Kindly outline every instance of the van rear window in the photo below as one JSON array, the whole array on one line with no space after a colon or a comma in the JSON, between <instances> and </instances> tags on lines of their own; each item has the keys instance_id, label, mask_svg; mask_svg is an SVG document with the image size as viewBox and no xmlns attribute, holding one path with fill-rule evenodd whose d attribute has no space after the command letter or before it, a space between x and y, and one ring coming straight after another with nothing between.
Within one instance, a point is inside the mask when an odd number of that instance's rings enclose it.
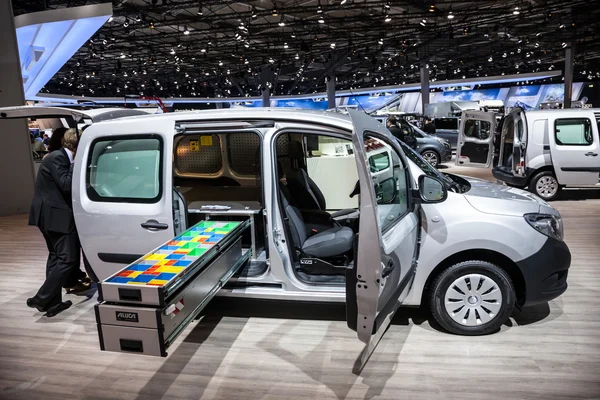
<instances>
[{"instance_id":1,"label":"van rear window","mask_svg":"<svg viewBox=\"0 0 600 400\"><path fill-rule=\"evenodd\" d=\"M160 199L162 192L161 188L162 172L162 139L156 135L148 135L146 136L101 138L94 141L91 146L87 169L87 195L92 201L107 202L154 203Z\"/></svg>"}]
</instances>

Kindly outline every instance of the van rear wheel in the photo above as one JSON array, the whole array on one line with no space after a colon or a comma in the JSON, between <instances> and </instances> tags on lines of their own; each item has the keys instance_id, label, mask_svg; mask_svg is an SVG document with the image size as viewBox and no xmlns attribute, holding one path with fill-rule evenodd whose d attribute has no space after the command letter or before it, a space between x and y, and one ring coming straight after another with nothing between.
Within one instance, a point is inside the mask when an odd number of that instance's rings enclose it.
<instances>
[{"instance_id":1,"label":"van rear wheel","mask_svg":"<svg viewBox=\"0 0 600 400\"><path fill-rule=\"evenodd\" d=\"M557 199L560 193L561 188L556 177L552 171L541 171L533 176L528 186L530 191L543 199L547 201L551 201Z\"/></svg>"},{"instance_id":2,"label":"van rear wheel","mask_svg":"<svg viewBox=\"0 0 600 400\"><path fill-rule=\"evenodd\" d=\"M516 297L513 284L507 273L499 267L489 262L473 260L456 264L443 271L435 280L431 287L429 303L432 314L435 319L444 329L453 334L474 336L487 334L497 331L508 319L513 311Z\"/></svg>"}]
</instances>

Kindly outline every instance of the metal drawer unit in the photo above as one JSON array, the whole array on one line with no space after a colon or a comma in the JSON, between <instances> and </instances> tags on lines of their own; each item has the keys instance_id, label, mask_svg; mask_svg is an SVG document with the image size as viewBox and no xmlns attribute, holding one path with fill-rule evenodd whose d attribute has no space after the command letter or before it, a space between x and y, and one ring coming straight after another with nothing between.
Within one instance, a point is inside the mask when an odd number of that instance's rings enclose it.
<instances>
[{"instance_id":1,"label":"metal drawer unit","mask_svg":"<svg viewBox=\"0 0 600 400\"><path fill-rule=\"evenodd\" d=\"M95 310L101 349L109 351L130 352L148 355L167 356L166 350L186 326L195 318L218 291L249 258L252 250L242 248L242 232L249 227L249 221L237 222L203 221L104 281L100 285L102 303L96 305ZM177 257L170 258L164 254L168 251ZM209 236L210 231L214 231L215 235Z\"/></svg>"}]
</instances>

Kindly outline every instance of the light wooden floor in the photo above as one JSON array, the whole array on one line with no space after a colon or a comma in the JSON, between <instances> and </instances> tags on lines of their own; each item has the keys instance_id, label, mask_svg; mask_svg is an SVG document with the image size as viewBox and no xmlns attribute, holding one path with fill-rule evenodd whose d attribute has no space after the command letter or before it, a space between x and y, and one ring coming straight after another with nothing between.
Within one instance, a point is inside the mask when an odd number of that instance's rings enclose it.
<instances>
[{"instance_id":1,"label":"light wooden floor","mask_svg":"<svg viewBox=\"0 0 600 400\"><path fill-rule=\"evenodd\" d=\"M401 310L360 376L352 374L352 367L362 348L354 333L345 326L343 306L282 305L272 302L216 301L202 320L188 328L171 349L169 357L164 359L100 352L92 307L96 299L68 296L76 305L53 319L48 319L26 307L25 300L34 294L42 280L46 252L42 237L35 228L28 227L24 216L0 218L0 399L69 399L73 398L106 399L384 399L533 399L600 398L600 218L600 192L576 192L567 195L574 200L553 203L564 216L567 242L573 253L568 292L550 304L515 314L510 324L494 335L474 338L453 336L439 332L427 320L427 314L417 310ZM482 171L469 171L481 176Z\"/></svg>"}]
</instances>

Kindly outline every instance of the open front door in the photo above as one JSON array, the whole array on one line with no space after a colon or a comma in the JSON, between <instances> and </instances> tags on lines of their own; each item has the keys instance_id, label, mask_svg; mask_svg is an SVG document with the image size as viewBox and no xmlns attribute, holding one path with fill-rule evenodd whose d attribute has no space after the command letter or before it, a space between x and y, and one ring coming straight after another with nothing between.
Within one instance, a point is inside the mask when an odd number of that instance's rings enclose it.
<instances>
[{"instance_id":1,"label":"open front door","mask_svg":"<svg viewBox=\"0 0 600 400\"><path fill-rule=\"evenodd\" d=\"M493 155L493 134L495 130L495 117L493 113L480 111L466 111L462 114L457 147L456 164L461 166L490 167L492 163Z\"/></svg>"},{"instance_id":2,"label":"open front door","mask_svg":"<svg viewBox=\"0 0 600 400\"><path fill-rule=\"evenodd\" d=\"M361 361L361 368L367 360L389 325L393 316L411 287L417 264L419 221L416 210L410 195L413 184L406 158L388 130L371 117L361 112L349 110L354 127L353 142L358 170L360 190L360 216L358 240L355 244L355 258L353 266L347 270L346 284L347 322L349 327L357 332L359 339L366 344Z\"/></svg>"}]
</instances>

